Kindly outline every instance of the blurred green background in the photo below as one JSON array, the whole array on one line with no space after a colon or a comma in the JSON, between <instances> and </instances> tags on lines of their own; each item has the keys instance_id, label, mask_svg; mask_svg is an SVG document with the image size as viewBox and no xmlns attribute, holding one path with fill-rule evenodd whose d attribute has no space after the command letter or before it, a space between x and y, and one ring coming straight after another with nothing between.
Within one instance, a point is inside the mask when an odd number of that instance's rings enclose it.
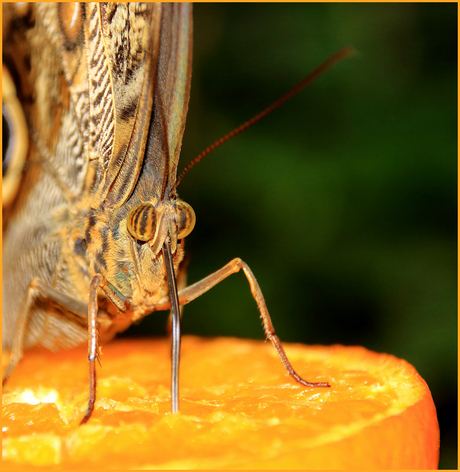
<instances>
[{"instance_id":1,"label":"blurred green background","mask_svg":"<svg viewBox=\"0 0 460 472\"><path fill-rule=\"evenodd\" d=\"M263 121L209 155L190 172L179 187L180 196L195 208L198 224L185 243L190 257L188 282L198 281L238 255L250 265L260 284L279 337L285 342L357 344L404 358L414 365L430 386L437 408L441 429L441 468L457 468L457 191L457 4L366 4L197 4L194 8L194 60L191 99L180 169L204 148L263 109L334 52L351 44L359 53L332 68L299 95ZM244 274L234 275L184 309L183 333L263 339L261 323ZM167 313L148 317L130 333L163 333Z\"/></svg>"}]
</instances>

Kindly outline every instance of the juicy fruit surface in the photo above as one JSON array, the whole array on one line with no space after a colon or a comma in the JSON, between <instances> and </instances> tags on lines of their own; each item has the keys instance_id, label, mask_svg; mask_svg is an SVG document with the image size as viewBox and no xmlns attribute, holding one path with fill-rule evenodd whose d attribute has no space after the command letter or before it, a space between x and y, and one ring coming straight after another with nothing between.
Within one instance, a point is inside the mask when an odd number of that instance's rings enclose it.
<instances>
[{"instance_id":1,"label":"juicy fruit surface","mask_svg":"<svg viewBox=\"0 0 460 472\"><path fill-rule=\"evenodd\" d=\"M88 393L88 372L85 347L57 353L36 349L29 351L4 388L3 401L3 465L11 469L19 466L76 467L179 469L280 468L437 468L439 452L439 431L435 409L428 387L410 364L387 354L377 354L360 347L285 345L287 354L297 372L308 381L328 381L332 388L306 388L287 376L270 343L226 338L207 339L183 337L180 375L180 414L170 415L170 345L168 340L122 340L103 346L98 378L96 409L87 425L77 426L85 411Z\"/></svg>"}]
</instances>

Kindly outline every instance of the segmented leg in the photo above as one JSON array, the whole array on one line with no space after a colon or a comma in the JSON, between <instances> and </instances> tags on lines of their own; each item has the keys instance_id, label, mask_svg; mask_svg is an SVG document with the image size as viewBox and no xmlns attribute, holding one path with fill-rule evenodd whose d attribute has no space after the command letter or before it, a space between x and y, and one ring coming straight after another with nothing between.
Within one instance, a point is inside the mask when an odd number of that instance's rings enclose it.
<instances>
[{"instance_id":1,"label":"segmented leg","mask_svg":"<svg viewBox=\"0 0 460 472\"><path fill-rule=\"evenodd\" d=\"M102 289L107 297L121 310L125 310L128 302L120 297L112 288L103 275L97 273L91 281L89 293L89 303L87 308L88 330L88 354L89 376L89 397L87 410L80 424L84 424L88 422L94 410L96 398L97 377L96 372L96 360L99 360L98 353L98 324L97 320L98 310L98 302L97 300L98 288Z\"/></svg>"},{"instance_id":2,"label":"segmented leg","mask_svg":"<svg viewBox=\"0 0 460 472\"><path fill-rule=\"evenodd\" d=\"M98 350L98 340L97 317L98 310L97 293L98 288L101 284L100 276L96 275L92 280L90 286L88 312L88 351L89 373L89 397L87 411L79 424L85 424L90 418L93 412L96 399L96 386L97 382L96 373L96 367L95 363L97 358Z\"/></svg>"},{"instance_id":3,"label":"segmented leg","mask_svg":"<svg viewBox=\"0 0 460 472\"><path fill-rule=\"evenodd\" d=\"M68 312L68 318L75 322L81 326L86 326L86 321L87 305L83 302L59 291L37 278L34 278L30 283L29 287L17 319L13 340L10 359L2 377L2 384L4 385L23 355L23 348L30 319L33 313L32 309L34 305L39 298L46 299L54 303Z\"/></svg>"},{"instance_id":4,"label":"segmented leg","mask_svg":"<svg viewBox=\"0 0 460 472\"><path fill-rule=\"evenodd\" d=\"M289 360L275 331L260 287L254 275L248 265L239 258L235 258L223 267L200 281L184 289L179 291L179 304L184 305L190 302L206 292L232 274L239 272L242 269L249 283L252 294L257 304L263 324L266 338L270 340L286 370L296 381L308 387L331 387L327 382L310 382L303 379L296 373ZM169 296L161 299L152 310L165 310L170 308Z\"/></svg>"}]
</instances>

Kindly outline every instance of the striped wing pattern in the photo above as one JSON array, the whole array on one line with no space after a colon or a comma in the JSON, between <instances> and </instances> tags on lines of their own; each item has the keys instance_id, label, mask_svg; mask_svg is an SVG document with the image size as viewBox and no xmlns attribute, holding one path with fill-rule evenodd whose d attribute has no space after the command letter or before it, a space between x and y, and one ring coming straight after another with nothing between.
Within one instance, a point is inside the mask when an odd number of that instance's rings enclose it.
<instances>
[{"instance_id":1,"label":"striped wing pattern","mask_svg":"<svg viewBox=\"0 0 460 472\"><path fill-rule=\"evenodd\" d=\"M11 347L17 316L24 304L31 280L37 278L56 289L86 302L90 280L96 271L102 272L135 313L127 313L116 330L125 329L133 319L146 315L144 306L136 307L132 300L140 301L147 288L152 301L165 294L162 261L155 262L132 243L124 240L126 229L124 219L133 205L168 193L174 183L189 97L191 50L191 9L187 4L123 3L63 3L7 4L3 3L4 30L3 61L10 71L26 116L30 143L26 166L14 201L4 212L3 247L3 344ZM51 349L67 348L85 341L87 337L86 326L61 308L41 299L30 314L24 346L40 344ZM102 296L99 305L103 322L104 314L113 311L106 318L107 331L116 311L109 301ZM140 293L137 287L144 284Z\"/></svg>"}]
</instances>

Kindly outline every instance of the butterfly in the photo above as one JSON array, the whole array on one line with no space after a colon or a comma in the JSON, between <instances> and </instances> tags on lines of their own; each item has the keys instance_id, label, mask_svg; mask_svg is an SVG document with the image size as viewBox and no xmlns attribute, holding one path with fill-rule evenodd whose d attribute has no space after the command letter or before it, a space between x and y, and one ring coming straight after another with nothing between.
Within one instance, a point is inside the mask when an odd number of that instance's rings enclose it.
<instances>
[{"instance_id":1,"label":"butterfly","mask_svg":"<svg viewBox=\"0 0 460 472\"><path fill-rule=\"evenodd\" d=\"M178 375L180 339L180 307L190 302L233 273L243 270L259 309L266 337L271 341L289 374L304 386L329 386L303 380L293 369L275 332L259 285L248 265L238 257L196 284L185 287L184 242L194 227L195 215L191 206L179 198L177 191L177 170L189 99L192 63L192 8L190 4L136 3L38 3L34 4L3 4L4 23L4 63L10 74L25 117L29 142L24 163L15 174L17 183L4 209L3 256L3 346L11 349L11 360L4 374L4 381L10 376L26 349L37 344L52 350L67 349L87 341L90 377L88 407L81 423L87 422L91 416L96 398L96 365L99 344L107 341L136 321L157 310L171 310L172 328L172 412L179 410Z\"/></svg>"}]
</instances>

